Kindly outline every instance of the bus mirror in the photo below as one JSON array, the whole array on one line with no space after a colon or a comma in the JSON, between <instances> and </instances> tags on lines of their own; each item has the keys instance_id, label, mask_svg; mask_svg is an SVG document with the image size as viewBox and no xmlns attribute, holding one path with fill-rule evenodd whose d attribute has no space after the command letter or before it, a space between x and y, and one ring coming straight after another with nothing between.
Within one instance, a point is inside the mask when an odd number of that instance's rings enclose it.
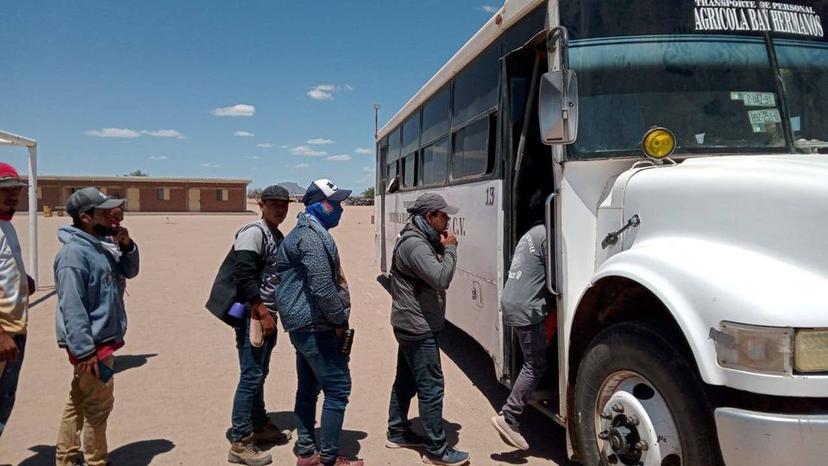
<instances>
[{"instance_id":1,"label":"bus mirror","mask_svg":"<svg viewBox=\"0 0 828 466\"><path fill-rule=\"evenodd\" d=\"M391 181L388 186L386 190L387 193L390 194L397 192L399 189L399 177L397 174Z\"/></svg>"},{"instance_id":2,"label":"bus mirror","mask_svg":"<svg viewBox=\"0 0 828 466\"><path fill-rule=\"evenodd\" d=\"M548 72L542 75L539 96L539 116L541 135L544 144L550 145L557 144L570 144L576 141L578 122L578 90L577 77L574 71L570 70Z\"/></svg>"}]
</instances>

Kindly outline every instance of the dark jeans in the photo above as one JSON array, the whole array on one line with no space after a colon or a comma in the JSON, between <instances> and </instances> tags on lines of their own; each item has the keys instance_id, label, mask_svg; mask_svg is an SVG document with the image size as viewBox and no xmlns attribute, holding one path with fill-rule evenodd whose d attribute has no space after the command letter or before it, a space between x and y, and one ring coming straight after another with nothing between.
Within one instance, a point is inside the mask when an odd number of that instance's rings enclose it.
<instances>
[{"instance_id":1,"label":"dark jeans","mask_svg":"<svg viewBox=\"0 0 828 466\"><path fill-rule=\"evenodd\" d=\"M238 351L240 367L240 376L235 394L232 411L232 418L231 441L237 442L250 434L252 430L260 428L266 425L268 421L264 401L264 384L269 371L269 365L272 352L276 345L277 337L276 332L265 338L262 346L257 348L251 345L249 335L250 318L245 318L242 326L236 329L236 344Z\"/></svg>"},{"instance_id":2,"label":"dark jeans","mask_svg":"<svg viewBox=\"0 0 828 466\"><path fill-rule=\"evenodd\" d=\"M418 398L419 413L426 436L426 449L430 455L441 456L447 448L447 444L442 415L444 390L444 378L441 365L438 340L435 336L419 341L398 341L396 376L392 389L389 407L388 434L389 439L401 435L410 427L408 412L412 398L416 394Z\"/></svg>"},{"instance_id":3,"label":"dark jeans","mask_svg":"<svg viewBox=\"0 0 828 466\"><path fill-rule=\"evenodd\" d=\"M351 379L348 365L349 357L340 353L341 341L333 331L310 332L290 331L290 339L296 350L297 361L296 365L298 382L294 412L297 422L297 434L296 451L301 456L308 456L319 450L322 462L332 462L338 457L341 432L346 408L351 390ZM320 390L324 393L321 421L320 441L318 447L314 436L316 407Z\"/></svg>"},{"instance_id":4,"label":"dark jeans","mask_svg":"<svg viewBox=\"0 0 828 466\"><path fill-rule=\"evenodd\" d=\"M546 371L547 365L547 351L545 327L543 322L527 326L514 327L515 336L518 340L524 359L521 370L512 388L511 393L501 411L507 422L512 425L518 425L517 417L523 412L529 396L537 387Z\"/></svg>"},{"instance_id":5,"label":"dark jeans","mask_svg":"<svg viewBox=\"0 0 828 466\"><path fill-rule=\"evenodd\" d=\"M18 348L19 354L17 361L7 361L4 368L0 374L0 436L2 436L3 431L12 411L15 401L19 375L23 362L26 339L26 335L15 335L13 339Z\"/></svg>"}]
</instances>

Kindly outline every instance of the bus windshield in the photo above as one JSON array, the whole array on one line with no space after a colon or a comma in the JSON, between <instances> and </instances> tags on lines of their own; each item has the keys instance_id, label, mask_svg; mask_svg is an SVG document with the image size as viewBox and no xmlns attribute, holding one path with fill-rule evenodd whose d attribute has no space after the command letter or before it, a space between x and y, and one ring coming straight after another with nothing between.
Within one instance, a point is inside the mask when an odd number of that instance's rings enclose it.
<instances>
[{"instance_id":1,"label":"bus windshield","mask_svg":"<svg viewBox=\"0 0 828 466\"><path fill-rule=\"evenodd\" d=\"M562 7L562 21L571 29L569 64L579 77L579 133L577 141L568 148L569 158L578 159L639 155L643 135L654 126L666 127L676 135L676 154L828 152L828 72L828 46L821 21L825 13L822 6L775 4L779 8L802 11L796 15L780 10L719 9L705 6L721 4L704 0L685 2L675 15L659 21L649 15L662 11L654 0L637 0L644 8L636 10L597 0L582 0ZM630 18L632 10L639 12L641 21ZM783 24L778 18L791 19Z\"/></svg>"}]
</instances>

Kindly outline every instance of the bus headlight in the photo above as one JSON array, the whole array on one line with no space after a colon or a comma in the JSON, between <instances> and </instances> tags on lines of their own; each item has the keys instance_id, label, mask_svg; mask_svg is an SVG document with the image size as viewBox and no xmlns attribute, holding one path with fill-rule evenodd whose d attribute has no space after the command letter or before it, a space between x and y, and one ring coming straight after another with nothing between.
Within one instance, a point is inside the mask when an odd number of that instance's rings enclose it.
<instances>
[{"instance_id":1,"label":"bus headlight","mask_svg":"<svg viewBox=\"0 0 828 466\"><path fill-rule=\"evenodd\" d=\"M711 331L711 337L715 341L719 365L723 367L754 372L777 374L792 374L793 328L768 327L722 322L719 331Z\"/></svg>"},{"instance_id":2,"label":"bus headlight","mask_svg":"<svg viewBox=\"0 0 828 466\"><path fill-rule=\"evenodd\" d=\"M795 342L794 365L797 371L801 373L811 373L828 372L828 330L822 329L801 329L796 331Z\"/></svg>"}]
</instances>

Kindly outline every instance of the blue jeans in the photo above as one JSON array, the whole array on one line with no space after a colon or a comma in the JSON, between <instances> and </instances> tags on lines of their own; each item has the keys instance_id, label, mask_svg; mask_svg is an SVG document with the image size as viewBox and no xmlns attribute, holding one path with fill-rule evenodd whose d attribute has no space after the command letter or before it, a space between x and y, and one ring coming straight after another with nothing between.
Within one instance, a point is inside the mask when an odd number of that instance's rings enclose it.
<instances>
[{"instance_id":1,"label":"blue jeans","mask_svg":"<svg viewBox=\"0 0 828 466\"><path fill-rule=\"evenodd\" d=\"M348 365L349 357L340 353L341 341L333 331L313 332L294 331L290 333L290 339L296 350L298 384L294 411L297 423L297 434L296 451L301 456L310 456L316 451L320 452L321 460L326 463L335 461L339 452L339 443L345 412L351 389L351 379ZM324 401L322 409L320 440L318 448L314 435L316 407L320 390L324 392Z\"/></svg>"},{"instance_id":2,"label":"blue jeans","mask_svg":"<svg viewBox=\"0 0 828 466\"><path fill-rule=\"evenodd\" d=\"M7 361L5 367L0 374L0 436L2 436L3 431L12 411L15 401L19 375L23 362L26 339L26 335L15 335L13 339L18 348L19 354L17 361Z\"/></svg>"},{"instance_id":3,"label":"blue jeans","mask_svg":"<svg viewBox=\"0 0 828 466\"><path fill-rule=\"evenodd\" d=\"M431 456L442 456L448 446L444 429L442 414L444 390L444 377L442 371L437 336L419 341L406 341L398 340L397 365L395 381L392 388L389 406L388 437L391 438L402 435L410 426L408 412L412 398L416 394L418 398L419 413L426 436L425 448Z\"/></svg>"},{"instance_id":4,"label":"blue jeans","mask_svg":"<svg viewBox=\"0 0 828 466\"><path fill-rule=\"evenodd\" d=\"M264 384L269 371L269 365L272 352L276 345L277 337L276 332L265 338L262 346L257 348L251 345L249 337L250 318L244 318L244 324L236 329L236 344L238 351L240 367L240 378L236 389L232 412L232 418L231 441L237 442L249 435L253 430L265 426L268 422L264 401Z\"/></svg>"}]
</instances>

